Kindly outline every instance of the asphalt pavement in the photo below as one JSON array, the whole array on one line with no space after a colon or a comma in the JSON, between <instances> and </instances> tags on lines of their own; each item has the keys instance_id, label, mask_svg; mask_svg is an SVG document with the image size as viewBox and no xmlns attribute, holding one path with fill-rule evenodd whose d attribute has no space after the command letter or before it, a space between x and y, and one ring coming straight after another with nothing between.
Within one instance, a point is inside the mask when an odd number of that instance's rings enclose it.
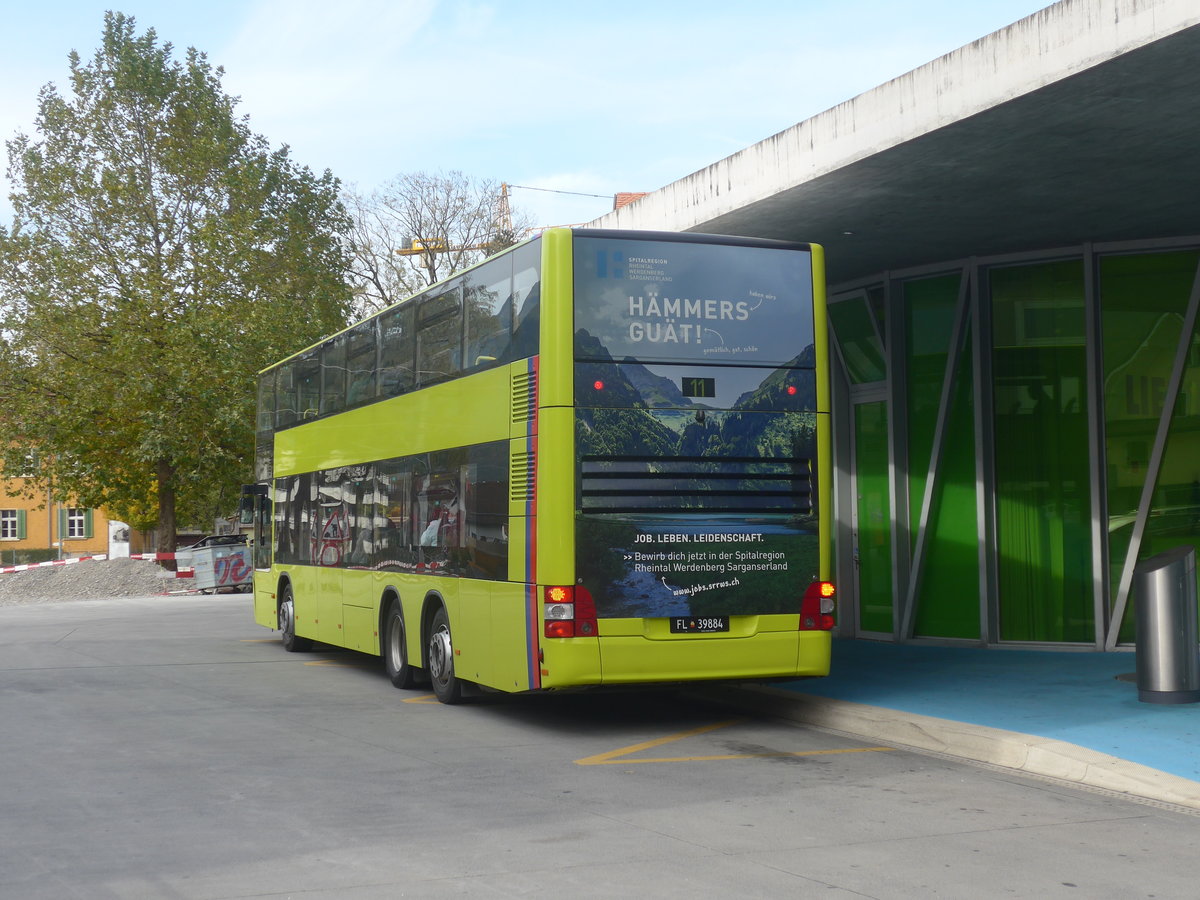
<instances>
[{"instance_id":1,"label":"asphalt pavement","mask_svg":"<svg viewBox=\"0 0 1200 900\"><path fill-rule=\"evenodd\" d=\"M1154 800L1200 809L1200 703L1161 705L1138 700L1135 653L990 649L838 639L835 643L830 677L715 692L729 698L752 697L756 706L774 714L868 738L931 751Z\"/></svg>"},{"instance_id":2,"label":"asphalt pavement","mask_svg":"<svg viewBox=\"0 0 1200 900\"><path fill-rule=\"evenodd\" d=\"M1200 825L1193 809L1085 790L1011 770L960 764L1017 740L1025 756L1078 763L1079 754L1097 754L1086 767L1192 784L1196 782L1069 743L952 719L904 711L920 691L917 673L929 669L929 710L966 717L970 711L936 708L935 683L974 695L967 668L998 663L1004 651L974 651L950 668L913 648L838 643L833 677L808 683L724 689L739 699L732 713L673 689L483 697L458 707L441 706L426 691L396 691L376 658L326 647L287 654L274 634L254 624L246 595L212 595L77 601L0 609L0 898L195 898L199 900L491 897L805 897L910 900L944 897L1192 898L1195 892L1194 850ZM827 719L811 729L780 720L780 709ZM905 751L937 739L941 755ZM746 714L759 703L774 704L773 717ZM994 676L1013 692L1013 677L1000 669ZM855 684L875 692L848 699Z\"/></svg>"}]
</instances>

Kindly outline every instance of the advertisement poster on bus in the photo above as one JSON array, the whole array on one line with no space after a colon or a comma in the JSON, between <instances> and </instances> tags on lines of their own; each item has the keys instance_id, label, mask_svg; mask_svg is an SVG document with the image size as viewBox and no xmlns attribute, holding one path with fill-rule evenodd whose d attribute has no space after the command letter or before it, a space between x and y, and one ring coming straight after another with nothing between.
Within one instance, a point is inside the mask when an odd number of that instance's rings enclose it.
<instances>
[{"instance_id":1,"label":"advertisement poster on bus","mask_svg":"<svg viewBox=\"0 0 1200 900\"><path fill-rule=\"evenodd\" d=\"M576 448L580 458L576 552L577 570L601 617L685 617L796 612L805 586L819 575L819 546L815 508L816 384L810 260L806 254L768 248L627 240L576 240L575 360Z\"/></svg>"}]
</instances>

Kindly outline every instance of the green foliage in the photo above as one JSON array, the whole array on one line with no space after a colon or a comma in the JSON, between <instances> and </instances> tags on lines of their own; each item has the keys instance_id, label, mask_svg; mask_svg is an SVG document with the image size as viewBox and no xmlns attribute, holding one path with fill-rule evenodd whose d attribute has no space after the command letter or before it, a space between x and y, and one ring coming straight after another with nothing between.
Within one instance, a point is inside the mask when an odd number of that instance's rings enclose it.
<instances>
[{"instance_id":1,"label":"green foliage","mask_svg":"<svg viewBox=\"0 0 1200 900\"><path fill-rule=\"evenodd\" d=\"M13 472L30 452L38 454L41 481L89 506L102 506L137 527L160 526L160 547L174 539L176 507L181 521L201 523L234 507L238 483L248 479L253 448L254 372L344 325L349 302L342 238L349 224L332 174L315 175L253 133L203 53L190 48L180 63L152 29L137 36L132 18L108 12L101 46L88 64L71 52L68 96L48 84L40 93L35 139L19 133L7 146L15 216L11 231L0 226L0 403L7 440L6 467Z\"/></svg>"}]
</instances>

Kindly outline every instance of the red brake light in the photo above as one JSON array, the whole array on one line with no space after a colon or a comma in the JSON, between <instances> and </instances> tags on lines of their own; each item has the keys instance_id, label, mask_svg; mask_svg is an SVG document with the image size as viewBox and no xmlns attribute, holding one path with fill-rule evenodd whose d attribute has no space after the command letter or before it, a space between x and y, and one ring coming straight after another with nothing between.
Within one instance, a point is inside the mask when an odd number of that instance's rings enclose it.
<instances>
[{"instance_id":1,"label":"red brake light","mask_svg":"<svg viewBox=\"0 0 1200 900\"><path fill-rule=\"evenodd\" d=\"M597 391L602 391L604 388L604 382L601 380L596 380L593 385L594 389Z\"/></svg>"},{"instance_id":2,"label":"red brake light","mask_svg":"<svg viewBox=\"0 0 1200 900\"><path fill-rule=\"evenodd\" d=\"M802 599L799 626L799 630L831 630L835 624L834 613L836 606L835 602L836 588L830 581L815 581L808 586Z\"/></svg>"},{"instance_id":3,"label":"red brake light","mask_svg":"<svg viewBox=\"0 0 1200 900\"><path fill-rule=\"evenodd\" d=\"M549 586L543 589L543 606L544 636L549 638L590 637L598 635L598 627L594 602L589 592L581 586L574 587L564 586Z\"/></svg>"},{"instance_id":4,"label":"red brake light","mask_svg":"<svg viewBox=\"0 0 1200 900\"><path fill-rule=\"evenodd\" d=\"M790 396L794 396L798 393L796 386L792 385L788 385L786 389L787 394Z\"/></svg>"},{"instance_id":5,"label":"red brake light","mask_svg":"<svg viewBox=\"0 0 1200 900\"><path fill-rule=\"evenodd\" d=\"M561 620L549 621L545 621L545 636L548 638L566 638L575 636L575 631L574 622L571 620L559 621Z\"/></svg>"}]
</instances>

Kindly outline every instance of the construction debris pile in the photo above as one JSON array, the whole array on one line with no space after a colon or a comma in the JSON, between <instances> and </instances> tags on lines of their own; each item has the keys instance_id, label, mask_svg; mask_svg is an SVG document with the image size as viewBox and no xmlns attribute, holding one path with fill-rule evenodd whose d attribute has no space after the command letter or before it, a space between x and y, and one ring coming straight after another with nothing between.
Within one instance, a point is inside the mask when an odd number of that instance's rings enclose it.
<instances>
[{"instance_id":1,"label":"construction debris pile","mask_svg":"<svg viewBox=\"0 0 1200 900\"><path fill-rule=\"evenodd\" d=\"M42 566L0 574L0 606L6 606L119 597L141 597L157 595L188 588L186 581L178 580L154 561L120 558L109 560L85 560L69 565Z\"/></svg>"}]
</instances>

